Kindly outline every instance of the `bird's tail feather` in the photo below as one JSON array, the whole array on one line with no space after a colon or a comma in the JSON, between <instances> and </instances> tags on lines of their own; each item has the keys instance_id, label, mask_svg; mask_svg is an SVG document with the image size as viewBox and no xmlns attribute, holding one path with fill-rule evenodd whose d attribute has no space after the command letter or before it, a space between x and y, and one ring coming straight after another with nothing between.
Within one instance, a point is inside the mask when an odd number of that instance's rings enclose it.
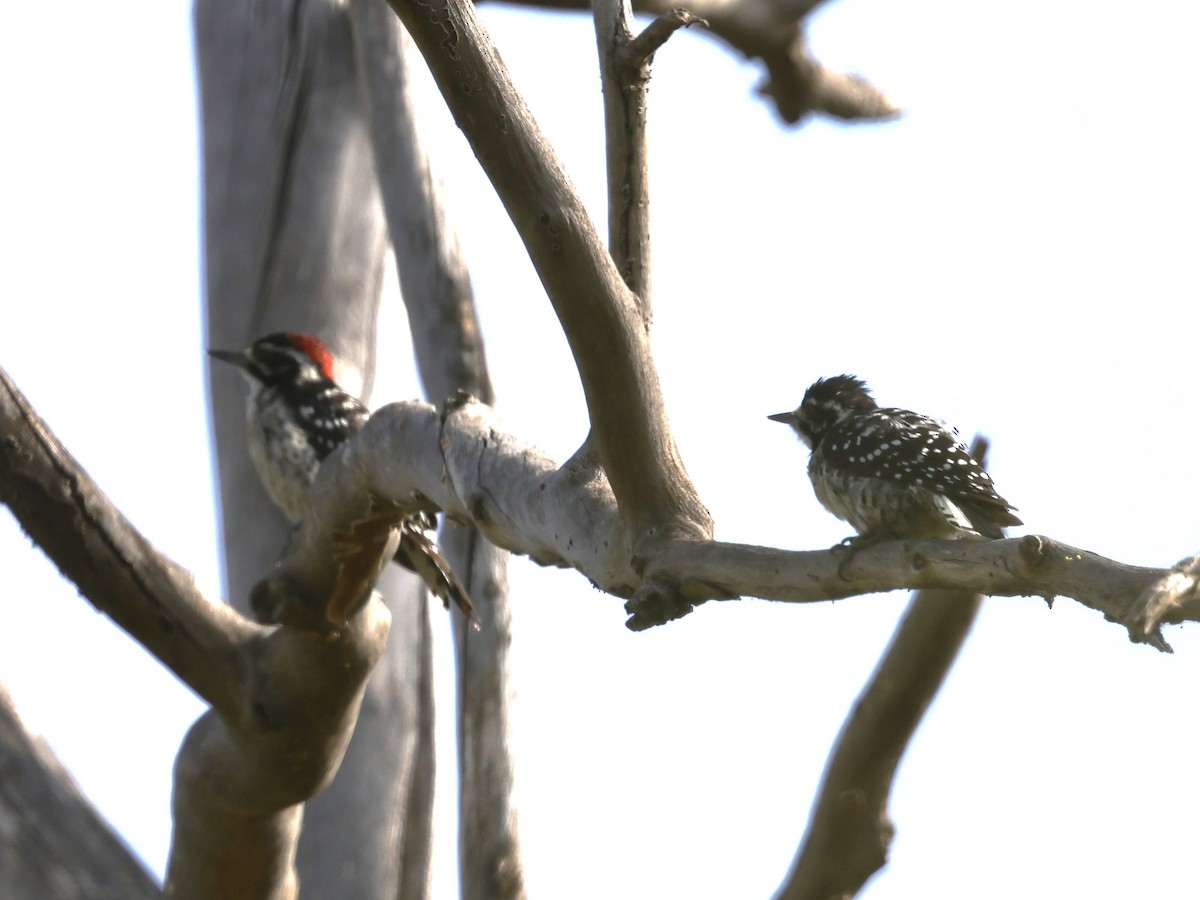
<instances>
[{"instance_id":1,"label":"bird's tail feather","mask_svg":"<svg viewBox=\"0 0 1200 900\"><path fill-rule=\"evenodd\" d=\"M394 560L414 572L424 581L431 593L440 598L447 609L452 601L475 628L480 628L468 593L456 576L453 569L423 528L429 518L414 517L401 523L401 541Z\"/></svg>"},{"instance_id":2,"label":"bird's tail feather","mask_svg":"<svg viewBox=\"0 0 1200 900\"><path fill-rule=\"evenodd\" d=\"M965 501L956 498L955 503L967 518L978 533L988 538L999 539L1004 537L1002 527L1025 524L1005 505L994 503Z\"/></svg>"}]
</instances>

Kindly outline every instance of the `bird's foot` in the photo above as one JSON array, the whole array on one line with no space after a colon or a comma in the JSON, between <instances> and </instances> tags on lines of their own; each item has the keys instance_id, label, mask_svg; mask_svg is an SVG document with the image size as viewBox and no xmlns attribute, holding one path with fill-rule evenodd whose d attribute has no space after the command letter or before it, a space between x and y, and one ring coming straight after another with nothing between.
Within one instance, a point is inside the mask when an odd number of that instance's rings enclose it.
<instances>
[{"instance_id":1,"label":"bird's foot","mask_svg":"<svg viewBox=\"0 0 1200 900\"><path fill-rule=\"evenodd\" d=\"M847 571L849 566L857 554L863 550L893 536L885 532L870 532L845 538L837 544L830 548L830 554L837 556L843 556L838 565L838 574L841 579L846 581L850 580Z\"/></svg>"}]
</instances>

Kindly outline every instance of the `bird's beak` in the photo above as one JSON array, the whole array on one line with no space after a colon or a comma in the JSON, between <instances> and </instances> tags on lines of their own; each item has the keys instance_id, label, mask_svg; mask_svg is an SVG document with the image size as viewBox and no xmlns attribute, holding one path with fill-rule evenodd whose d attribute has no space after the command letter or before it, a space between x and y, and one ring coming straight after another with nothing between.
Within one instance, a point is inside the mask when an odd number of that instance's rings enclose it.
<instances>
[{"instance_id":1,"label":"bird's beak","mask_svg":"<svg viewBox=\"0 0 1200 900\"><path fill-rule=\"evenodd\" d=\"M786 424L793 425L797 422L797 417L794 411L780 413L769 415L767 418L773 421L780 422Z\"/></svg>"},{"instance_id":2,"label":"bird's beak","mask_svg":"<svg viewBox=\"0 0 1200 900\"><path fill-rule=\"evenodd\" d=\"M249 361L244 352L234 351L216 350L210 349L206 352L213 358L233 365L244 370L249 368Z\"/></svg>"}]
</instances>

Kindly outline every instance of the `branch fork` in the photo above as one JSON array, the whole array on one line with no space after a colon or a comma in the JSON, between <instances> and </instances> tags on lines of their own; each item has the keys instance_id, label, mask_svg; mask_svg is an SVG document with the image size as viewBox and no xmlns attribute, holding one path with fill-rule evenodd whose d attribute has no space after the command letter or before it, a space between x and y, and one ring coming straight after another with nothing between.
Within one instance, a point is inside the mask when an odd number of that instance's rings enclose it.
<instances>
[{"instance_id":1,"label":"branch fork","mask_svg":"<svg viewBox=\"0 0 1200 900\"><path fill-rule=\"evenodd\" d=\"M694 15L684 7L676 7L658 16L638 36L620 40L623 32L619 32L616 53L619 65L629 80L638 77L642 64L651 62L656 51L661 48L677 30L695 25L708 26L707 20Z\"/></svg>"}]
</instances>

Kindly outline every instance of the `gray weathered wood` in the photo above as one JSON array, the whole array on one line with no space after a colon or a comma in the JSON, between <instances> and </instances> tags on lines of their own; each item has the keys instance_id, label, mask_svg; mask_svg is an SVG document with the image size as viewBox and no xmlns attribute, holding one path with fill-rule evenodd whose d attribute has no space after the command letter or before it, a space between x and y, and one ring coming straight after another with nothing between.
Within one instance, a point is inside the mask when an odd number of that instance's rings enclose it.
<instances>
[{"instance_id":1,"label":"gray weathered wood","mask_svg":"<svg viewBox=\"0 0 1200 900\"><path fill-rule=\"evenodd\" d=\"M346 387L369 386L373 370L376 322L387 241L351 18L345 4L322 0L248 5L227 0L198 0L195 10L204 135L207 316L209 346L236 348L271 330L307 330L325 337L342 363ZM389 574L379 588L389 596L394 616L387 661L373 676L340 777L310 806L297 864L307 897L395 897L401 873L419 872L419 897L428 874L428 839L433 773L428 621L421 591L414 581ZM230 372L212 374L212 401L222 501L227 582L233 603L245 609L248 589L276 559L286 543L288 527L263 493L244 449L244 385ZM407 821L425 835L414 844Z\"/></svg>"},{"instance_id":2,"label":"gray weathered wood","mask_svg":"<svg viewBox=\"0 0 1200 900\"><path fill-rule=\"evenodd\" d=\"M437 404L461 391L491 404L493 393L468 271L439 194L439 184L420 138L408 65L423 63L397 18L380 0L351 0L357 46L382 196L420 376L427 396ZM481 627L475 632L458 616L450 617L457 661L459 774L459 876L461 897L489 900L523 896L524 882L512 805L513 767L508 740L509 696L507 654L511 640L506 583L507 554L483 539L475 529L444 522L439 538L443 551L472 594Z\"/></svg>"},{"instance_id":3,"label":"gray weathered wood","mask_svg":"<svg viewBox=\"0 0 1200 900\"><path fill-rule=\"evenodd\" d=\"M8 694L0 687L0 836L0 896L8 898L37 898L41 900L137 900L161 897L160 887L82 795L45 743L26 731Z\"/></svg>"}]
</instances>

